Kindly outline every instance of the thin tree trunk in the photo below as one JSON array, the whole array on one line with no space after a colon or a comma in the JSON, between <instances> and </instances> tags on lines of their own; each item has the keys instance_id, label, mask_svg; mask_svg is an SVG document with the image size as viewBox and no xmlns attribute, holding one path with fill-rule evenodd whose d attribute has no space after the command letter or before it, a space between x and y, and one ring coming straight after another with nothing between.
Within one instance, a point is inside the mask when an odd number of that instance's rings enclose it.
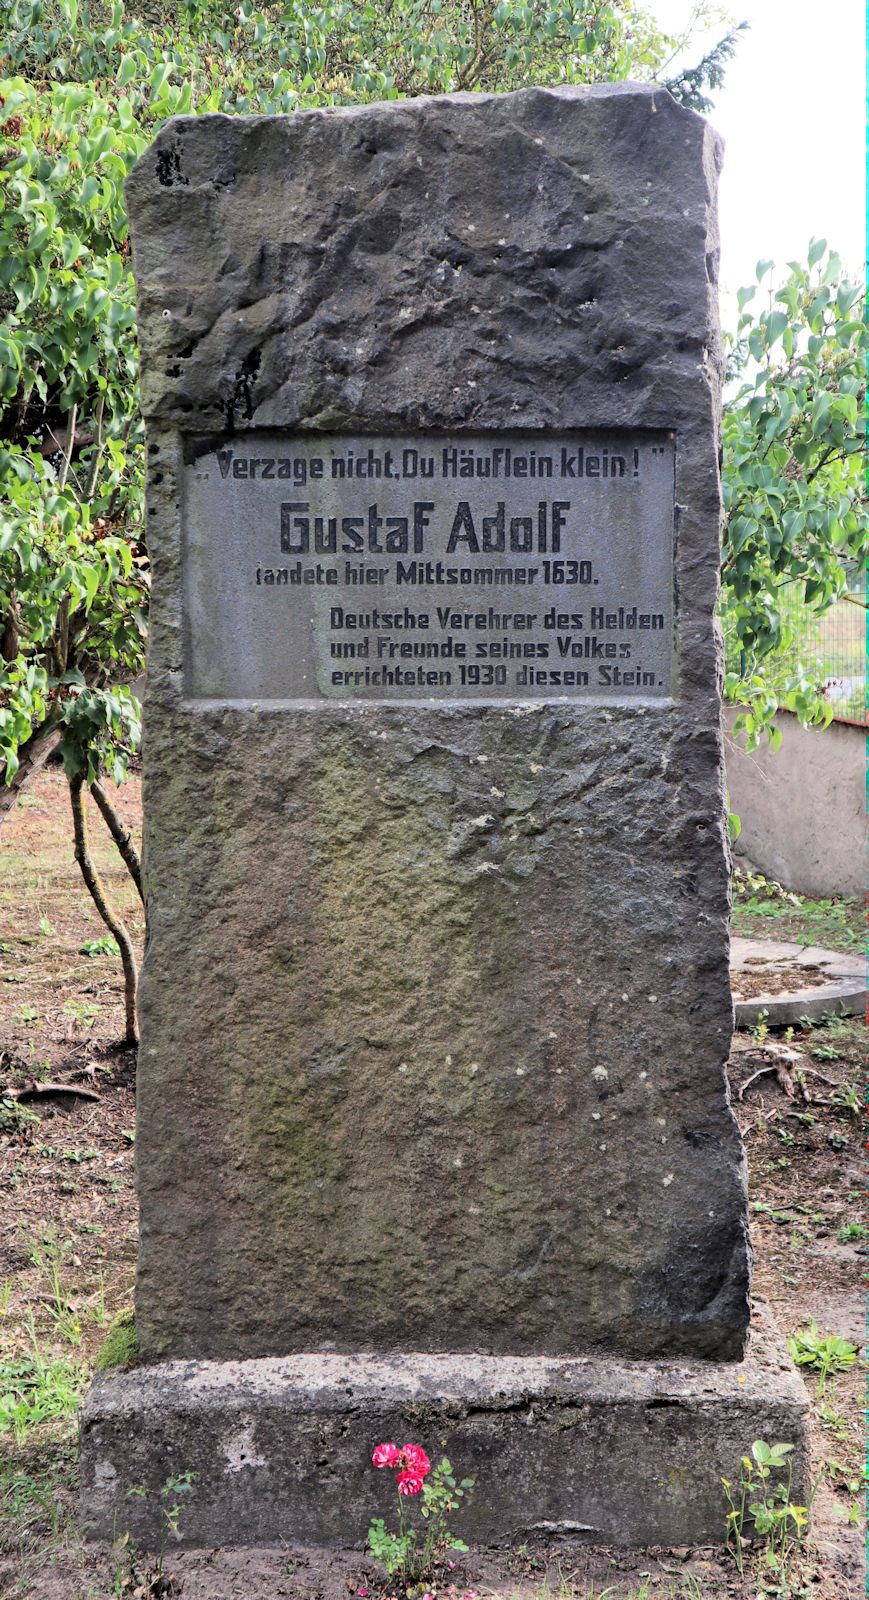
<instances>
[{"instance_id":1,"label":"thin tree trunk","mask_svg":"<svg viewBox=\"0 0 869 1600\"><path fill-rule=\"evenodd\" d=\"M136 1012L136 1001L138 977L134 952L128 932L109 902L89 851L87 821L84 798L84 776L79 775L69 780L75 839L75 857L78 862L86 885L103 920L116 940L120 950L125 979L126 1043L137 1043Z\"/></svg>"},{"instance_id":2,"label":"thin tree trunk","mask_svg":"<svg viewBox=\"0 0 869 1600\"><path fill-rule=\"evenodd\" d=\"M99 781L95 781L90 784L91 792L111 834L117 848L134 882L140 898L144 905L144 897L142 887L140 858L133 842L130 830L126 827Z\"/></svg>"},{"instance_id":3,"label":"thin tree trunk","mask_svg":"<svg viewBox=\"0 0 869 1600\"><path fill-rule=\"evenodd\" d=\"M105 400L105 392L101 391L97 408L92 462L86 492L86 499L88 503L94 499L99 471L100 462L103 449L103 424Z\"/></svg>"},{"instance_id":4,"label":"thin tree trunk","mask_svg":"<svg viewBox=\"0 0 869 1600\"><path fill-rule=\"evenodd\" d=\"M71 464L72 455L75 443L75 432L77 420L78 404L74 403L68 416L67 425L68 429L66 442L58 480L58 489L63 490L66 486Z\"/></svg>"}]
</instances>

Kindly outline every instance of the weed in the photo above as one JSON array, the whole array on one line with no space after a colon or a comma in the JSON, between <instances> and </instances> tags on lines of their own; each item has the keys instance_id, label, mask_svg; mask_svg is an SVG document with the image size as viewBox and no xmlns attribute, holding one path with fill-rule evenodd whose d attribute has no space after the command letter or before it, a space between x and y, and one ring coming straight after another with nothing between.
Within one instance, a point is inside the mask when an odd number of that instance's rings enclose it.
<instances>
[{"instance_id":1,"label":"weed","mask_svg":"<svg viewBox=\"0 0 869 1600\"><path fill-rule=\"evenodd\" d=\"M735 1489L731 1481L722 1479L728 1509L726 1519L726 1544L736 1563L740 1576L744 1577L748 1542L747 1529L765 1542L760 1558L769 1572L781 1575L808 1528L810 1506L795 1505L791 1500L793 1444L789 1443L768 1444L759 1440L751 1445L751 1455L742 1457L739 1481ZM785 1474L783 1480L773 1476L779 1473Z\"/></svg>"},{"instance_id":2,"label":"weed","mask_svg":"<svg viewBox=\"0 0 869 1600\"><path fill-rule=\"evenodd\" d=\"M109 1324L111 1320L106 1301L106 1290L104 1274L100 1272L98 1276L98 1285L96 1293L92 1298L97 1302L88 1308L87 1316L97 1327L104 1328ZM102 1231L100 1228L92 1231Z\"/></svg>"},{"instance_id":3,"label":"weed","mask_svg":"<svg viewBox=\"0 0 869 1600\"><path fill-rule=\"evenodd\" d=\"M108 1189L110 1195L116 1196L120 1193L124 1186L123 1180L107 1173L95 1172L92 1176L92 1183L103 1186Z\"/></svg>"},{"instance_id":4,"label":"weed","mask_svg":"<svg viewBox=\"0 0 869 1600\"><path fill-rule=\"evenodd\" d=\"M164 1579L166 1549L169 1538L180 1539L180 1522L184 1507L183 1497L191 1493L195 1475L191 1471L167 1477L159 1492L159 1539L157 1556L151 1569L145 1574L136 1571L136 1558L128 1532L116 1543L116 1556L119 1549L127 1549L133 1576L141 1582L141 1593L158 1595L167 1592ZM148 1499L148 1491L143 1486L128 1490L128 1498Z\"/></svg>"},{"instance_id":5,"label":"weed","mask_svg":"<svg viewBox=\"0 0 869 1600\"><path fill-rule=\"evenodd\" d=\"M850 1021L845 1014L837 1012L826 1012L813 1016L806 1014L800 1016L798 1020L801 1028L806 1031L815 1030L825 1030L835 1034L839 1034L847 1030Z\"/></svg>"},{"instance_id":6,"label":"weed","mask_svg":"<svg viewBox=\"0 0 869 1600\"><path fill-rule=\"evenodd\" d=\"M849 1142L848 1136L835 1129L827 1133L827 1142L834 1151L839 1152L846 1148Z\"/></svg>"},{"instance_id":7,"label":"weed","mask_svg":"<svg viewBox=\"0 0 869 1600\"><path fill-rule=\"evenodd\" d=\"M105 956L118 956L120 952L117 942L112 935L106 935L99 938L85 941L77 953L90 957Z\"/></svg>"},{"instance_id":8,"label":"weed","mask_svg":"<svg viewBox=\"0 0 869 1600\"><path fill-rule=\"evenodd\" d=\"M833 1105L844 1108L853 1116L860 1116L862 1112L862 1104L860 1088L857 1083L846 1082L835 1089L830 1098Z\"/></svg>"},{"instance_id":9,"label":"weed","mask_svg":"<svg viewBox=\"0 0 869 1600\"><path fill-rule=\"evenodd\" d=\"M179 1475L168 1477L160 1490L161 1506L161 1524L164 1536L161 1542L161 1561L165 1548L165 1540L170 1536L176 1539L180 1538L180 1517L184 1508L181 1501L173 1498L191 1493L195 1474L189 1471Z\"/></svg>"},{"instance_id":10,"label":"weed","mask_svg":"<svg viewBox=\"0 0 869 1600\"><path fill-rule=\"evenodd\" d=\"M820 1403L817 1408L818 1415L822 1423L831 1430L839 1443L848 1443L853 1435L851 1425L846 1417L832 1406L826 1403Z\"/></svg>"},{"instance_id":11,"label":"weed","mask_svg":"<svg viewBox=\"0 0 869 1600\"><path fill-rule=\"evenodd\" d=\"M824 1472L834 1492L846 1494L851 1497L848 1505L834 1504L834 1514L850 1526L859 1525L862 1519L862 1498L866 1491L869 1468L863 1468L862 1477L857 1475L846 1465L833 1458L824 1463Z\"/></svg>"},{"instance_id":12,"label":"weed","mask_svg":"<svg viewBox=\"0 0 869 1600\"><path fill-rule=\"evenodd\" d=\"M13 1017L13 1021L19 1022L25 1024L30 1024L38 1019L38 1012L36 1008L31 1005L25 1005Z\"/></svg>"},{"instance_id":13,"label":"weed","mask_svg":"<svg viewBox=\"0 0 869 1600\"><path fill-rule=\"evenodd\" d=\"M793 892L785 890L781 884L760 874L737 867L734 872L734 890L744 910L761 910L765 912L770 905L785 909L789 907L799 909L802 903L800 896Z\"/></svg>"},{"instance_id":14,"label":"weed","mask_svg":"<svg viewBox=\"0 0 869 1600\"><path fill-rule=\"evenodd\" d=\"M45 916L40 918L39 927L40 934L44 937L56 937L56 930Z\"/></svg>"},{"instance_id":15,"label":"weed","mask_svg":"<svg viewBox=\"0 0 869 1600\"><path fill-rule=\"evenodd\" d=\"M786 890L778 883L759 874L738 869L734 874L733 926L737 932L755 934L762 929L774 932L777 937L790 936L802 945L826 944L845 949L861 948L865 935L865 913L860 900L810 899Z\"/></svg>"},{"instance_id":16,"label":"weed","mask_svg":"<svg viewBox=\"0 0 869 1600\"><path fill-rule=\"evenodd\" d=\"M810 1055L815 1059L821 1061L833 1061L841 1059L841 1052L832 1045L818 1045L810 1048Z\"/></svg>"},{"instance_id":17,"label":"weed","mask_svg":"<svg viewBox=\"0 0 869 1600\"><path fill-rule=\"evenodd\" d=\"M4 1095L0 1100L0 1133L11 1134L20 1134L39 1125L41 1120L37 1113L11 1096Z\"/></svg>"},{"instance_id":18,"label":"weed","mask_svg":"<svg viewBox=\"0 0 869 1600\"><path fill-rule=\"evenodd\" d=\"M854 1499L848 1507L842 1506L837 1502L833 1507L834 1515L843 1520L850 1526L859 1526L862 1520L863 1511L860 1499Z\"/></svg>"},{"instance_id":19,"label":"weed","mask_svg":"<svg viewBox=\"0 0 869 1600\"><path fill-rule=\"evenodd\" d=\"M93 1026L102 1009L98 1002L81 1001L71 997L66 1000L63 1008L64 1014L72 1019L84 1028Z\"/></svg>"},{"instance_id":20,"label":"weed","mask_svg":"<svg viewBox=\"0 0 869 1600\"><path fill-rule=\"evenodd\" d=\"M863 1241L869 1237L869 1230L864 1224L857 1222L852 1222L844 1225L838 1230L837 1241L844 1244Z\"/></svg>"},{"instance_id":21,"label":"weed","mask_svg":"<svg viewBox=\"0 0 869 1600\"><path fill-rule=\"evenodd\" d=\"M758 1014L756 1021L750 1027L749 1031L760 1047L764 1044L768 1035L768 1019L769 1013L767 1009L762 1009Z\"/></svg>"},{"instance_id":22,"label":"weed","mask_svg":"<svg viewBox=\"0 0 869 1600\"><path fill-rule=\"evenodd\" d=\"M824 1473L833 1488L839 1490L844 1490L856 1495L861 1489L861 1481L846 1464L834 1458L829 1458L824 1464Z\"/></svg>"},{"instance_id":23,"label":"weed","mask_svg":"<svg viewBox=\"0 0 869 1600\"><path fill-rule=\"evenodd\" d=\"M837 1335L822 1335L815 1320L811 1319L806 1328L797 1330L788 1340L788 1348L796 1364L806 1366L820 1374L817 1393L819 1397L824 1394L828 1377L834 1373L846 1370L855 1364L857 1357L857 1347Z\"/></svg>"},{"instance_id":24,"label":"weed","mask_svg":"<svg viewBox=\"0 0 869 1600\"><path fill-rule=\"evenodd\" d=\"M34 1241L30 1248L30 1258L33 1265L43 1272L47 1278L50 1294L48 1309L57 1330L66 1341L76 1348L81 1344L81 1326L76 1312L69 1299L69 1292L64 1285L62 1277L62 1268L73 1247L71 1239L60 1241L56 1228L47 1228L41 1241Z\"/></svg>"}]
</instances>

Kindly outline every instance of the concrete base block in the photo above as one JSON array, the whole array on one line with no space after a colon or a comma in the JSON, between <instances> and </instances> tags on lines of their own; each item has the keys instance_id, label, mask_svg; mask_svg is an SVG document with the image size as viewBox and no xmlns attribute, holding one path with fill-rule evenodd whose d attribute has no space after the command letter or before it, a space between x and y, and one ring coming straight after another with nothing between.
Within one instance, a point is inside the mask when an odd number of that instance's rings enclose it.
<instances>
[{"instance_id":1,"label":"concrete base block","mask_svg":"<svg viewBox=\"0 0 869 1600\"><path fill-rule=\"evenodd\" d=\"M565 1359L422 1354L388 1357L318 1354L234 1362L182 1361L99 1376L86 1399L81 1426L82 1515L91 1537L109 1538L126 1530L142 1547L154 1543L159 1529L160 1489L169 1476L190 1471L196 1476L180 1527L186 1545L290 1544L362 1546L371 1517L395 1510L392 1475L371 1469L371 1450L382 1440L421 1442L434 1459L445 1449L461 1475L476 1476L478 1487L453 1525L477 1547L548 1535L624 1545L722 1543L726 1521L720 1477L738 1477L740 1457L756 1438L794 1443L794 1494L804 1495L808 1471L807 1396L781 1341L766 1334L753 1336L747 1358L739 1363L627 1361L605 1356Z\"/></svg>"}]
</instances>

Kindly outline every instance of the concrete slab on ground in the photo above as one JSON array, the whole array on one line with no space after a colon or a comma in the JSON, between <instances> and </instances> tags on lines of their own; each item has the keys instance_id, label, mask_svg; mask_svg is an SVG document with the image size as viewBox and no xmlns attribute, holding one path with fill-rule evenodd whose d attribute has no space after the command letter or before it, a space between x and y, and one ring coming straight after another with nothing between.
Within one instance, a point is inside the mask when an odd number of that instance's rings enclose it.
<instances>
[{"instance_id":1,"label":"concrete slab on ground","mask_svg":"<svg viewBox=\"0 0 869 1600\"><path fill-rule=\"evenodd\" d=\"M813 1018L826 1014L853 1015L862 1013L866 1007L867 971L864 957L786 941L758 940L735 936L731 940L731 985L734 999L735 1023L738 1028L750 1027L764 1012L769 1026L792 1025L805 1016Z\"/></svg>"}]
</instances>

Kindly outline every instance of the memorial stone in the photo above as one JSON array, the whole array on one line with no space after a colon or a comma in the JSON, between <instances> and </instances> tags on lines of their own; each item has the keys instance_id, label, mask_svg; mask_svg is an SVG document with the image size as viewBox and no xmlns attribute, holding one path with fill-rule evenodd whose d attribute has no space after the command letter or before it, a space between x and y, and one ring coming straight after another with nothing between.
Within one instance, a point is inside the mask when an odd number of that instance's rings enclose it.
<instances>
[{"instance_id":1,"label":"memorial stone","mask_svg":"<svg viewBox=\"0 0 869 1600\"><path fill-rule=\"evenodd\" d=\"M628 85L444 98L274 118L189 117L167 124L128 182L138 292L154 582L145 743L147 951L142 981L137 1161L142 1233L135 1302L143 1367L98 1380L82 1425L85 1500L94 1529L108 1529L128 1486L195 1470L186 1537L358 1542L384 1490L367 1463L379 1437L443 1441L480 1484L466 1515L469 1537L494 1540L545 1525L635 1543L718 1539L723 1525L720 1484L754 1437L802 1439L804 1403L776 1343L751 1341L745 1162L724 1079L732 1019L728 974L728 868L719 720L720 650L714 619L720 514L715 134L661 90ZM133 1507L140 1536L153 1531L155 1497Z\"/></svg>"}]
</instances>

